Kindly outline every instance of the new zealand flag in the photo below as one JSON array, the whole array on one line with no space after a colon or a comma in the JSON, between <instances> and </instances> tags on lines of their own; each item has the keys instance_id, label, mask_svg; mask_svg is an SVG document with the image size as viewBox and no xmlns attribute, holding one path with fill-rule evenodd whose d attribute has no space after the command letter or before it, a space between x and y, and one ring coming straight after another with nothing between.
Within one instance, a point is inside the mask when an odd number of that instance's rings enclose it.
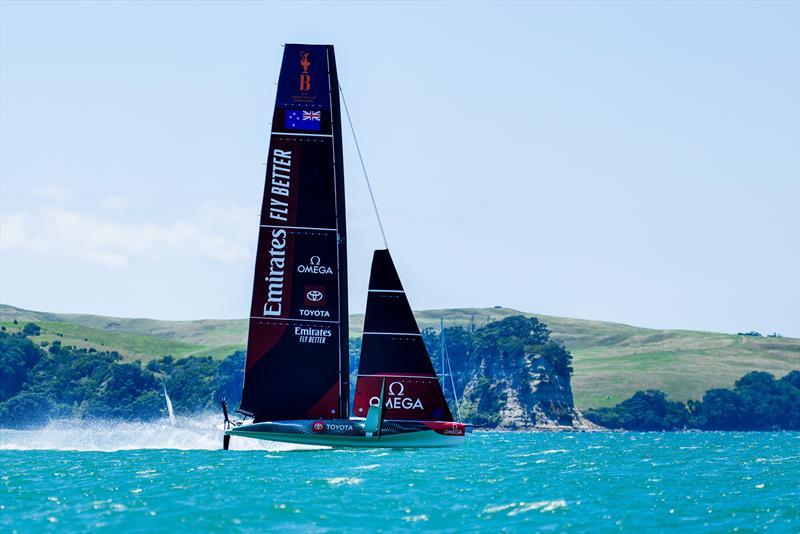
<instances>
[{"instance_id":1,"label":"new zealand flag","mask_svg":"<svg viewBox=\"0 0 800 534\"><path fill-rule=\"evenodd\" d=\"M286 110L285 115L285 128L288 130L306 130L319 131L321 128L321 111L316 111Z\"/></svg>"}]
</instances>

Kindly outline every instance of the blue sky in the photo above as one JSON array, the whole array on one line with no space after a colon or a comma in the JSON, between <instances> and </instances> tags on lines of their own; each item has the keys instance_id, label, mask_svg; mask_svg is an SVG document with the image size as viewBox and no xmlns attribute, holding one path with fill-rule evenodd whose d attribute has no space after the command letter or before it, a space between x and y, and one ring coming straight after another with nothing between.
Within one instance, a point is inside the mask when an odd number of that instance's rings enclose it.
<instances>
[{"instance_id":1,"label":"blue sky","mask_svg":"<svg viewBox=\"0 0 800 534\"><path fill-rule=\"evenodd\" d=\"M340 4L288 3L28 3L3 1L0 10L0 302L34 309L176 319L246 317L270 120L283 42L334 43L341 76L396 263L415 309L499 305L546 314L615 321L644 326L733 332L752 329L800 336L800 4L794 2ZM352 141L345 137L352 311L363 311L371 250L382 245Z\"/></svg>"}]
</instances>

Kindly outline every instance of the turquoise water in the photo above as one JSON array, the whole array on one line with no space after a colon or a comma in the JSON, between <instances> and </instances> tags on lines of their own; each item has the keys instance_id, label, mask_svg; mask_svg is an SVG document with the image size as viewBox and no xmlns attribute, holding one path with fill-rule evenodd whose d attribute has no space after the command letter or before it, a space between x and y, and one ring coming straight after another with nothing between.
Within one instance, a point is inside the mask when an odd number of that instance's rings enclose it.
<instances>
[{"instance_id":1,"label":"turquoise water","mask_svg":"<svg viewBox=\"0 0 800 534\"><path fill-rule=\"evenodd\" d=\"M350 531L399 530L411 527L439 531L636 531L683 530L800 532L800 433L474 433L462 448L435 450L287 450L277 445L271 450L227 451L190 449L216 446L216 437L177 431L119 430L89 431L82 441L80 427L50 433L0 431L2 473L0 531L115 529L130 531L179 531L294 529L302 531L346 530ZM114 439L125 441L125 431L136 446L157 446L159 441L180 448L114 450ZM76 448L99 448L103 451L25 450L49 444L63 448L71 438Z\"/></svg>"}]
</instances>

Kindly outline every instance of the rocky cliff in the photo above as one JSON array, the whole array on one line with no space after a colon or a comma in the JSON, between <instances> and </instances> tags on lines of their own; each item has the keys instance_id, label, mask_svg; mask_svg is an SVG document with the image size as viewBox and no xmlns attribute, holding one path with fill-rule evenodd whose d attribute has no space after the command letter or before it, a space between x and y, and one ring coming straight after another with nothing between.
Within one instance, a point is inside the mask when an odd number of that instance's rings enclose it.
<instances>
[{"instance_id":1,"label":"rocky cliff","mask_svg":"<svg viewBox=\"0 0 800 534\"><path fill-rule=\"evenodd\" d=\"M463 393L462 412L466 421L475 420L501 430L562 430L591 431L603 429L585 418L581 412L574 407L569 377L558 374L551 363L539 354L524 354L522 371L510 374L502 372L489 375L478 373L466 386Z\"/></svg>"},{"instance_id":2,"label":"rocky cliff","mask_svg":"<svg viewBox=\"0 0 800 534\"><path fill-rule=\"evenodd\" d=\"M453 369L456 391L459 395L462 420L505 430L565 430L586 431L602 429L586 419L574 405L570 379L572 370L570 353L563 345L550 339L550 333L546 326L535 318L518 316L505 319L470 332L459 329L445 329L447 347ZM441 360L440 351L431 337L436 335L428 331L428 341L435 360Z\"/></svg>"}]
</instances>

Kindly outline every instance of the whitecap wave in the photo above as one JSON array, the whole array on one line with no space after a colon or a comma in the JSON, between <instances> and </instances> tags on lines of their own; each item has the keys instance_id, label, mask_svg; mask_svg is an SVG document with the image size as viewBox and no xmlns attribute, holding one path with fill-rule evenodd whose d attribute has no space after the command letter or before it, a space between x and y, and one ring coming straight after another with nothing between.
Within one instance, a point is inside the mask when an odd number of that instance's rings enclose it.
<instances>
[{"instance_id":1,"label":"whitecap wave","mask_svg":"<svg viewBox=\"0 0 800 534\"><path fill-rule=\"evenodd\" d=\"M348 485L357 485L363 483L364 479L355 477L335 477L331 478L327 478L326 480L329 484L333 486Z\"/></svg>"},{"instance_id":2,"label":"whitecap wave","mask_svg":"<svg viewBox=\"0 0 800 534\"><path fill-rule=\"evenodd\" d=\"M520 514L538 510L541 512L550 512L558 509L567 507L566 501L562 499L556 499L558 500L530 502L514 502L506 504L484 507L483 514L494 514L508 510L507 516L512 517Z\"/></svg>"}]
</instances>

